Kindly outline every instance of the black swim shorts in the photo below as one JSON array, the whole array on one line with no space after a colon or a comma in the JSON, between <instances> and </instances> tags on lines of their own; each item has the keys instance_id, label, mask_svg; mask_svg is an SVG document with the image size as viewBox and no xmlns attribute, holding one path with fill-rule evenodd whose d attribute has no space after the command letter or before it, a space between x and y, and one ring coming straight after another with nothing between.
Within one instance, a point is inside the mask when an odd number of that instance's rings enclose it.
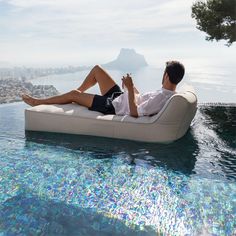
<instances>
[{"instance_id":1,"label":"black swim shorts","mask_svg":"<svg viewBox=\"0 0 236 236\"><path fill-rule=\"evenodd\" d=\"M112 101L123 93L118 85L114 85L107 93L102 96L100 95L95 95L93 101L92 105L89 109L89 110L96 111L100 112L104 114L115 114L115 110L113 106Z\"/></svg>"}]
</instances>

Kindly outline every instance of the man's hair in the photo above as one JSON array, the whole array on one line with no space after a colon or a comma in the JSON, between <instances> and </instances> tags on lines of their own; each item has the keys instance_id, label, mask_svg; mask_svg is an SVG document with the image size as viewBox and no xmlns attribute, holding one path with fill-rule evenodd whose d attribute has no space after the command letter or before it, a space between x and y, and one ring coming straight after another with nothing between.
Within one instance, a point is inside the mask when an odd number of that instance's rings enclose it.
<instances>
[{"instance_id":1,"label":"man's hair","mask_svg":"<svg viewBox=\"0 0 236 236\"><path fill-rule=\"evenodd\" d=\"M177 61L169 61L167 62L166 63L166 67L165 72L168 74L170 82L176 85L181 81L185 73L185 69L182 63L181 63Z\"/></svg>"}]
</instances>

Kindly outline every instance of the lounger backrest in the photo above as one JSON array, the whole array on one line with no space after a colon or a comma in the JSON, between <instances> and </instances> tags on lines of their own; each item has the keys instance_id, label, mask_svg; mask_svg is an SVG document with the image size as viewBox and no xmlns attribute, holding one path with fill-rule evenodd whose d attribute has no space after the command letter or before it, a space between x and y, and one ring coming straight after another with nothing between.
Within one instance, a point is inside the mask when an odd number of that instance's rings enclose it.
<instances>
[{"instance_id":1,"label":"lounger backrest","mask_svg":"<svg viewBox=\"0 0 236 236\"><path fill-rule=\"evenodd\" d=\"M182 136L180 135L186 132L186 131L189 127L196 113L197 107L197 98L196 96L193 92L187 91L186 92L178 94L173 95L165 105L161 111L156 116L156 120L158 120L158 123L173 125L174 125L178 124L179 128L179 130L177 136Z\"/></svg>"}]
</instances>

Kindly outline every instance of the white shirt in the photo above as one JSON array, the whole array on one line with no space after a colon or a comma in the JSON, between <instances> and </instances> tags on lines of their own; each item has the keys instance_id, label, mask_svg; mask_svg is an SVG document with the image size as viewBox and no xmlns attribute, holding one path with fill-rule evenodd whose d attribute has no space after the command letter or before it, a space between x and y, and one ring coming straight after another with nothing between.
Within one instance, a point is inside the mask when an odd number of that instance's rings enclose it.
<instances>
[{"instance_id":1,"label":"white shirt","mask_svg":"<svg viewBox=\"0 0 236 236\"><path fill-rule=\"evenodd\" d=\"M150 92L142 94L135 94L135 96L137 107L138 116L147 116L151 115L156 114L160 111L170 97L176 93L177 92L169 90L162 88L161 89L154 92ZM130 115L129 102L128 95L128 91L126 91L118 97L113 100L112 103L115 109L116 116L117 115Z\"/></svg>"}]
</instances>

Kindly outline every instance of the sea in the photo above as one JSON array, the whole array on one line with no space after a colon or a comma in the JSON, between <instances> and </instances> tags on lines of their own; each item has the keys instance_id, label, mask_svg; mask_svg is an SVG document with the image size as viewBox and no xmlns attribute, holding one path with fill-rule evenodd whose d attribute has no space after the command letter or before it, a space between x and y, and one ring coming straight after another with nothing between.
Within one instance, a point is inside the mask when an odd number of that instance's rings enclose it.
<instances>
[{"instance_id":1,"label":"sea","mask_svg":"<svg viewBox=\"0 0 236 236\"><path fill-rule=\"evenodd\" d=\"M208 66L207 64L187 68L183 81L179 84L178 91L189 89L189 88L194 89L197 95L199 103L236 103L236 81L235 83L236 68L231 65L218 66L215 64L211 66L210 62ZM155 66L147 66L135 71L130 71L108 70L108 72L117 84L121 85L121 80L122 76L131 73L135 85L140 92L143 93L160 89L163 75L164 68ZM49 84L55 86L61 94L79 87L89 72L89 70L79 71L80 72L56 75L51 75L31 80L33 84L41 84L45 85ZM100 93L98 86L96 86L86 91L90 93Z\"/></svg>"}]
</instances>

